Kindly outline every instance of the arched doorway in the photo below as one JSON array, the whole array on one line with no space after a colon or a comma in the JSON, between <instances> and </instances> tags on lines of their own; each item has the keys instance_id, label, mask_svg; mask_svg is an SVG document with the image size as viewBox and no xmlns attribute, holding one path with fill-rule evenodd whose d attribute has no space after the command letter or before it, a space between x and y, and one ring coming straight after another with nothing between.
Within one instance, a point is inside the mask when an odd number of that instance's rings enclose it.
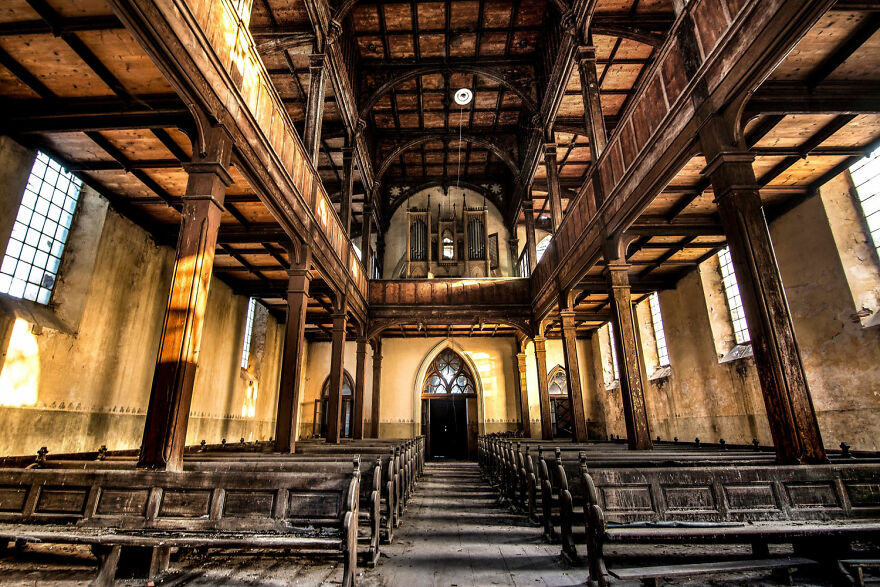
<instances>
[{"instance_id":1,"label":"arched doorway","mask_svg":"<svg viewBox=\"0 0 880 587\"><path fill-rule=\"evenodd\" d=\"M341 427L340 432L342 437L352 438L353 396L353 381L348 372L344 370L342 388L342 402L340 420ZM326 437L328 424L330 379L329 374L323 383L321 398L315 401L315 407L313 437Z\"/></svg>"},{"instance_id":2,"label":"arched doorway","mask_svg":"<svg viewBox=\"0 0 880 587\"><path fill-rule=\"evenodd\" d=\"M556 365L548 375L548 394L550 399L552 430L553 438L569 438L573 436L572 424L571 403L568 395L567 374L562 366Z\"/></svg>"},{"instance_id":3,"label":"arched doorway","mask_svg":"<svg viewBox=\"0 0 880 587\"><path fill-rule=\"evenodd\" d=\"M426 435L428 456L435 458L466 458L468 454L468 428L469 414L468 403L475 405L477 394L477 388L473 374L465 359L452 349L447 347L438 354L428 366L421 386L422 416L422 433Z\"/></svg>"}]
</instances>

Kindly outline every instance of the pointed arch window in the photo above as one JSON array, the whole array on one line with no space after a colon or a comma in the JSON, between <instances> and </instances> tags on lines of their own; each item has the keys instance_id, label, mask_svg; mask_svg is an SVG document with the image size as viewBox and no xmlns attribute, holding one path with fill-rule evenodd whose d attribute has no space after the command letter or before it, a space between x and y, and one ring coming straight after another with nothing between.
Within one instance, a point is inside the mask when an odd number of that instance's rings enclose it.
<instances>
[{"instance_id":1,"label":"pointed arch window","mask_svg":"<svg viewBox=\"0 0 880 587\"><path fill-rule=\"evenodd\" d=\"M452 349L448 348L437 355L430 365L426 373L422 388L423 395L476 395L476 387L474 378L469 367L463 358Z\"/></svg>"},{"instance_id":2,"label":"pointed arch window","mask_svg":"<svg viewBox=\"0 0 880 587\"><path fill-rule=\"evenodd\" d=\"M556 366L550 373L548 376L548 393L552 396L563 396L567 397L568 393L567 384L567 375L565 369L560 366Z\"/></svg>"},{"instance_id":3,"label":"pointed arch window","mask_svg":"<svg viewBox=\"0 0 880 587\"><path fill-rule=\"evenodd\" d=\"M354 383L349 373L344 369L342 383L340 416L341 436L349 439L352 434L353 394ZM330 376L328 375L323 383L321 399L315 401L315 410L313 422L313 435L317 437L326 437L328 426L330 383Z\"/></svg>"}]
</instances>

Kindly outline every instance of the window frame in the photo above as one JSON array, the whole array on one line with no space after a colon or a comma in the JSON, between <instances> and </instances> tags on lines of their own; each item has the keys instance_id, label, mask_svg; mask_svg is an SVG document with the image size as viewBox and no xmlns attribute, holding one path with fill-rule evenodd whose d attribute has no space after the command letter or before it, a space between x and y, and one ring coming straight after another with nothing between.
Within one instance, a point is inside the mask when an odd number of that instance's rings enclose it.
<instances>
[{"instance_id":1,"label":"window frame","mask_svg":"<svg viewBox=\"0 0 880 587\"><path fill-rule=\"evenodd\" d=\"M733 263L729 248L727 245L717 253L723 291L728 311L728 318L733 331L735 346L745 346L751 344L751 336Z\"/></svg>"},{"instance_id":2,"label":"window frame","mask_svg":"<svg viewBox=\"0 0 880 587\"><path fill-rule=\"evenodd\" d=\"M83 181L68 170L59 162L41 151L37 151L16 214L11 234L0 262L0 293L45 307L51 305L70 235L73 229L83 189ZM50 232L44 232L48 225Z\"/></svg>"}]
</instances>

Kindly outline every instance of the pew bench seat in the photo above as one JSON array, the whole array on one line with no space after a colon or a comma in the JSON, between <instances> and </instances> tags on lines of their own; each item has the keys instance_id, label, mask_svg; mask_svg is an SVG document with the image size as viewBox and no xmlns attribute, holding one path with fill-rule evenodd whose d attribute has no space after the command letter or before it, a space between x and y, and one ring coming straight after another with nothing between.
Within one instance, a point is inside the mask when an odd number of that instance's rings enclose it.
<instances>
[{"instance_id":1,"label":"pew bench seat","mask_svg":"<svg viewBox=\"0 0 880 587\"><path fill-rule=\"evenodd\" d=\"M10 542L89 544L99 563L93 585L112 585L121 555L137 558L147 552L151 577L167 569L172 548L196 548L287 549L300 553L328 552L343 559L343 587L353 587L356 578L359 519L360 460L356 456L348 467L317 462L312 469L293 472L261 472L257 475L235 471L208 471L170 472L139 470L0 469L0 551L9 547ZM373 491L374 503L378 503L378 493Z\"/></svg>"},{"instance_id":2,"label":"pew bench seat","mask_svg":"<svg viewBox=\"0 0 880 587\"><path fill-rule=\"evenodd\" d=\"M584 503L584 522L591 580L603 587L609 584L612 575L606 563L606 547L624 544L751 544L755 557L772 564L767 544L793 544L795 555L817 560L830 569L839 567L839 560L849 558L852 542L866 539L873 541L880 536L880 467L874 464L798 466L762 466L634 469L591 469L583 462L580 478ZM560 500L567 503L571 512L572 497L567 487L561 487ZM667 565L667 574L684 565ZM617 569L615 573L636 572Z\"/></svg>"},{"instance_id":3,"label":"pew bench seat","mask_svg":"<svg viewBox=\"0 0 880 587\"><path fill-rule=\"evenodd\" d=\"M818 561L801 557L780 557L778 558L720 561L675 565L664 565L608 570L611 576L621 581L639 581L644 585L651 587L657 585L659 579L687 579L706 575L761 571L781 571L788 572L794 569L818 565Z\"/></svg>"}]
</instances>

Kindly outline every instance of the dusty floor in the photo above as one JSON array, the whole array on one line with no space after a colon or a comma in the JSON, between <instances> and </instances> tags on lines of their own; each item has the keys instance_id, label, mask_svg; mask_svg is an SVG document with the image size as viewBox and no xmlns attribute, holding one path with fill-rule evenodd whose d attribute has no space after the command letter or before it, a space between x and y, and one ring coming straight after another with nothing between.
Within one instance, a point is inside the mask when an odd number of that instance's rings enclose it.
<instances>
[{"instance_id":1,"label":"dusty floor","mask_svg":"<svg viewBox=\"0 0 880 587\"><path fill-rule=\"evenodd\" d=\"M470 463L429 464L391 545L384 546L382 557L376 569L361 569L358 584L370 586L422 587L427 585L454 587L494 585L581 585L587 580L587 569L571 567L562 562L558 546L544 543L539 529L527 523L524 517L497 506L496 494L480 477L476 464ZM157 586L338 585L341 579L341 564L327 559L304 559L271 552L259 553L224 551L202 556L190 556L174 563ZM15 559L8 557L0 559L0 585L87 585L95 571L94 560L85 548L41 545L31 545ZM671 584L684 585L776 585L766 573L728 575ZM795 576L795 583L801 585L827 585L831 582ZM120 585L144 585L144 581L119 581ZM683 550L668 550L667 561Z\"/></svg>"}]
</instances>

